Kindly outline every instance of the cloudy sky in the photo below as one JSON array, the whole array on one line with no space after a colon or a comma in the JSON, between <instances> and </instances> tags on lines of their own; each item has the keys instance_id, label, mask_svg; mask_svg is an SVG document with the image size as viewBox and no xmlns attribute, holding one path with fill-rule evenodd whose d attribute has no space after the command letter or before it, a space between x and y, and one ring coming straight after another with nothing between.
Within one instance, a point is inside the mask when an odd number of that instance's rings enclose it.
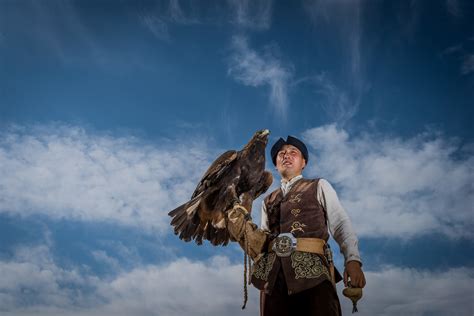
<instances>
[{"instance_id":1,"label":"cloudy sky","mask_svg":"<svg viewBox=\"0 0 474 316\"><path fill-rule=\"evenodd\" d=\"M470 1L360 1L338 0L290 1L184 1L0 0L0 315L258 315L258 291L251 290L247 309L242 312L243 254L235 243L226 247L199 246L178 240L170 228L167 212L187 200L206 168L223 150L240 149L257 129L271 129L270 142L290 134L306 141L311 154L305 177L323 177L333 184L357 231L367 282L358 315L473 315L474 281L474 186L474 4ZM339 293L344 313L350 314L351 303ZM261 198L254 203L254 219L259 224ZM272 164L266 166L275 176L274 189L280 181ZM337 255L336 266L343 270L342 254Z\"/></svg>"}]
</instances>

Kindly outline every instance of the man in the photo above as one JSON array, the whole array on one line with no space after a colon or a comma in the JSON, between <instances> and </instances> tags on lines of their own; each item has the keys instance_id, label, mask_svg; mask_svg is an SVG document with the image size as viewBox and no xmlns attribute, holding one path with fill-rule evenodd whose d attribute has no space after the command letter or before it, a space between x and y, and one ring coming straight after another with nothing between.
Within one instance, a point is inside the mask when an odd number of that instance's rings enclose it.
<instances>
[{"instance_id":1,"label":"man","mask_svg":"<svg viewBox=\"0 0 474 316\"><path fill-rule=\"evenodd\" d=\"M329 237L328 230L339 245L345 259L344 283L347 287L348 278L353 287L365 287L365 278L361 268L362 264L358 249L358 240L352 229L350 221L339 201L336 193L330 184L325 179L304 179L301 174L308 161L308 151L304 143L295 137L288 136L286 140L280 138L271 149L272 160L281 177L281 187L271 193L265 198L262 209L262 222L261 229L269 234L262 254L256 258L251 281L261 292L261 315L321 315L328 316L342 314L334 282L341 280L339 273L333 267L327 243ZM288 246L296 240L296 250Z\"/></svg>"}]
</instances>

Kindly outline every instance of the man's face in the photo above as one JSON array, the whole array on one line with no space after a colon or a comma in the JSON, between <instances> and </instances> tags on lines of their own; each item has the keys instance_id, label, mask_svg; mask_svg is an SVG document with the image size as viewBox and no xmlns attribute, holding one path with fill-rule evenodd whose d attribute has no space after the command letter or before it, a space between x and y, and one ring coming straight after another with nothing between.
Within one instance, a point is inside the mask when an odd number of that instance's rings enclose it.
<instances>
[{"instance_id":1,"label":"man's face","mask_svg":"<svg viewBox=\"0 0 474 316\"><path fill-rule=\"evenodd\" d=\"M302 154L299 149L292 145L284 145L280 150L277 155L276 162L276 166L278 171L283 178L288 180L301 173L306 164Z\"/></svg>"}]
</instances>

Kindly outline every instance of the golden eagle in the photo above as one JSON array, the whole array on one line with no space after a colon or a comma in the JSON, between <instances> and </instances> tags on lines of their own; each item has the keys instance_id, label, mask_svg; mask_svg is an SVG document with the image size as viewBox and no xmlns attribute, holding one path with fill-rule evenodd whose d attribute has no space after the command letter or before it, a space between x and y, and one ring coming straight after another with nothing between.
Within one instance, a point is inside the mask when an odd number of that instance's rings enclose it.
<instances>
[{"instance_id":1,"label":"golden eagle","mask_svg":"<svg viewBox=\"0 0 474 316\"><path fill-rule=\"evenodd\" d=\"M226 245L230 238L226 225L226 213L238 203L250 212L254 200L269 188L273 180L272 174L265 170L265 148L268 141L269 130L262 130L257 132L241 151L230 150L222 154L213 162L200 181L192 195L191 200L168 213L172 217L171 224L174 228L174 233L187 242L193 240L198 244L202 244L202 239L207 239L214 245Z\"/></svg>"}]
</instances>

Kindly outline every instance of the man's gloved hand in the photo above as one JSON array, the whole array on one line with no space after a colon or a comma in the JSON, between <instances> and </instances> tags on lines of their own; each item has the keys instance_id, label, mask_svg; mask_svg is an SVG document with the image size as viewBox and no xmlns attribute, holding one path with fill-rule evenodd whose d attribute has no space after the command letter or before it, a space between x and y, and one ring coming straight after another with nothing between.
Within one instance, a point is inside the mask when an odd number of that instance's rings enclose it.
<instances>
[{"instance_id":1,"label":"man's gloved hand","mask_svg":"<svg viewBox=\"0 0 474 316\"><path fill-rule=\"evenodd\" d=\"M237 204L228 214L228 219L227 228L233 240L238 242L243 250L254 260L263 250L266 243L268 234L259 228L250 220L250 216L245 208Z\"/></svg>"}]
</instances>

